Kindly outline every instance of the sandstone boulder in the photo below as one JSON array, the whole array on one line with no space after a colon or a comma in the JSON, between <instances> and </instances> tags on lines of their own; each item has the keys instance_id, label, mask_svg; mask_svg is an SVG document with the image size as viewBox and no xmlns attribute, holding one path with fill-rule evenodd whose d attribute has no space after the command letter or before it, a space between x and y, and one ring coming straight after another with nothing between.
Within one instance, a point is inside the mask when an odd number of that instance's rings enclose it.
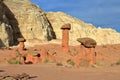
<instances>
[{"instance_id":1,"label":"sandstone boulder","mask_svg":"<svg viewBox=\"0 0 120 80\"><path fill-rule=\"evenodd\" d=\"M83 45L88 48L95 48L96 44L97 45L96 41L90 38L78 38L77 41L81 43Z\"/></svg>"}]
</instances>

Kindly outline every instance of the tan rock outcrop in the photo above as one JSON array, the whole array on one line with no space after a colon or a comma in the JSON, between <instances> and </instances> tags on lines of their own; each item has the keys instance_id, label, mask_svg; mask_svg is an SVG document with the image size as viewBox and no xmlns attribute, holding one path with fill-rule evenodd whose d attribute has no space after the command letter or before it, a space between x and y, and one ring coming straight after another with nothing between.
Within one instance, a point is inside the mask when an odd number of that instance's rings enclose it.
<instances>
[{"instance_id":1,"label":"tan rock outcrop","mask_svg":"<svg viewBox=\"0 0 120 80\"><path fill-rule=\"evenodd\" d=\"M28 39L37 39L46 40L50 40L54 38L55 38L55 34L51 26L46 17L46 15L41 9L30 2L31 1L25 0L4 0L4 3L10 10L14 15L14 19L10 19L8 18L10 21L10 23L13 29L15 36L14 34L14 39L16 42L18 37L23 37L27 40Z\"/></svg>"},{"instance_id":2,"label":"tan rock outcrop","mask_svg":"<svg viewBox=\"0 0 120 80\"><path fill-rule=\"evenodd\" d=\"M8 11L9 13L9 8L8 10L6 6L2 1L3 0L0 0L0 47L8 47L8 46L13 44L13 30L9 22L8 16L6 12L7 9Z\"/></svg>"},{"instance_id":3,"label":"tan rock outcrop","mask_svg":"<svg viewBox=\"0 0 120 80\"><path fill-rule=\"evenodd\" d=\"M86 23L71 16L62 12L48 12L47 15L47 17L51 24L56 34L56 38L59 39L63 38L62 37L62 31L60 29L61 26L67 23L70 23L71 25L70 35L69 36L70 40L70 44L74 45L77 44L79 43L76 41L75 41L78 37L82 38L87 37L94 38L92 39L96 40L97 44L99 45L112 44L116 44L120 43L120 33L119 33L114 30L110 28L97 28L91 24Z\"/></svg>"}]
</instances>

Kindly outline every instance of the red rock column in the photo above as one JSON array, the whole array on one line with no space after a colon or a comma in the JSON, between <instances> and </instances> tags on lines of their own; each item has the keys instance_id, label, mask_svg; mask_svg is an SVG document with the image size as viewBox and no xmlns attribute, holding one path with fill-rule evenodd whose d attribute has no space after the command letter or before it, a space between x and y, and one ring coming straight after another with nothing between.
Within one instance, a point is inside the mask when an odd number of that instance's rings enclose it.
<instances>
[{"instance_id":1,"label":"red rock column","mask_svg":"<svg viewBox=\"0 0 120 80\"><path fill-rule=\"evenodd\" d=\"M86 58L89 62L89 64L94 64L95 62L95 48L91 47L93 48L90 48L84 47L84 58Z\"/></svg>"},{"instance_id":2,"label":"red rock column","mask_svg":"<svg viewBox=\"0 0 120 80\"><path fill-rule=\"evenodd\" d=\"M71 29L71 25L70 24L66 24L62 26L61 29L63 30L62 33L62 47L63 51L68 52L69 50L69 30Z\"/></svg>"},{"instance_id":3,"label":"red rock column","mask_svg":"<svg viewBox=\"0 0 120 80\"><path fill-rule=\"evenodd\" d=\"M95 57L95 48L90 48L89 61L90 64L95 64L96 63L96 59L95 61L96 58Z\"/></svg>"},{"instance_id":4,"label":"red rock column","mask_svg":"<svg viewBox=\"0 0 120 80\"><path fill-rule=\"evenodd\" d=\"M25 44L24 46L25 39L23 38L18 38L19 46L18 50L20 51L24 50Z\"/></svg>"},{"instance_id":5,"label":"red rock column","mask_svg":"<svg viewBox=\"0 0 120 80\"><path fill-rule=\"evenodd\" d=\"M96 42L96 41L90 38L80 38L76 40L79 41L83 47L83 58L87 59L89 62L89 64L95 64L96 63L95 52L95 47L97 43Z\"/></svg>"}]
</instances>

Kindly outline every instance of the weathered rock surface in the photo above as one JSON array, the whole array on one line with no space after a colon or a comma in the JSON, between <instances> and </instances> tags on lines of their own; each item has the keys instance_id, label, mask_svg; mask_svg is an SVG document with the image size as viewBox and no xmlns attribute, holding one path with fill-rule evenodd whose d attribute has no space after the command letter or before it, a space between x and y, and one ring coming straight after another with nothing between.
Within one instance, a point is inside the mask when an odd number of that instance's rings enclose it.
<instances>
[{"instance_id":1,"label":"weathered rock surface","mask_svg":"<svg viewBox=\"0 0 120 80\"><path fill-rule=\"evenodd\" d=\"M8 10L9 13L9 11L4 4L3 2L2 4L2 0L0 0L0 47L8 47L8 46L13 44L13 30L8 19L8 17L9 15L7 14L10 14L5 11Z\"/></svg>"},{"instance_id":2,"label":"weathered rock surface","mask_svg":"<svg viewBox=\"0 0 120 80\"><path fill-rule=\"evenodd\" d=\"M66 23L70 23L71 25L70 35L69 36L71 45L72 44L78 44L76 40L78 38L90 37L90 38L94 39L97 43L99 45L112 44L116 44L120 43L120 33L119 33L114 30L110 28L97 28L91 24L86 23L73 17L62 12L48 12L47 15L47 17L51 24L57 36L56 35L57 39L61 39L62 37L62 31L60 30L61 26L65 24Z\"/></svg>"},{"instance_id":3,"label":"weathered rock surface","mask_svg":"<svg viewBox=\"0 0 120 80\"><path fill-rule=\"evenodd\" d=\"M88 48L95 48L96 44L97 45L96 41L90 38L78 38L77 41L79 42L84 46Z\"/></svg>"},{"instance_id":4,"label":"weathered rock surface","mask_svg":"<svg viewBox=\"0 0 120 80\"><path fill-rule=\"evenodd\" d=\"M8 18L9 23L11 26L13 30L14 42L18 41L17 40L17 38L22 37L24 37L26 40L31 39L49 40L50 40L54 38L55 38L55 34L51 26L46 17L44 12L38 7L34 5L30 2L27 0L4 0L3 2L6 7L7 8L3 8L1 9L5 10L5 14L7 15L7 20Z\"/></svg>"}]
</instances>

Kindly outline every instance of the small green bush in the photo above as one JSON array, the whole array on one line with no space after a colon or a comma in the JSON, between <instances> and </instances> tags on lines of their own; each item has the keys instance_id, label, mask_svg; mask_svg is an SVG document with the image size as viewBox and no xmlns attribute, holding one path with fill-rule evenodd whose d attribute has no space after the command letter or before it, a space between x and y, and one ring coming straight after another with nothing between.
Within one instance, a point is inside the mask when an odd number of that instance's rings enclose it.
<instances>
[{"instance_id":1,"label":"small green bush","mask_svg":"<svg viewBox=\"0 0 120 80\"><path fill-rule=\"evenodd\" d=\"M21 64L21 62L17 60L8 60L7 62L10 64Z\"/></svg>"},{"instance_id":2,"label":"small green bush","mask_svg":"<svg viewBox=\"0 0 120 80\"><path fill-rule=\"evenodd\" d=\"M118 65L120 65L120 60L119 60L115 63L111 64L111 66Z\"/></svg>"},{"instance_id":3,"label":"small green bush","mask_svg":"<svg viewBox=\"0 0 120 80\"><path fill-rule=\"evenodd\" d=\"M95 65L98 66L104 66L106 64L102 61L99 61L98 63L97 61Z\"/></svg>"},{"instance_id":4,"label":"small green bush","mask_svg":"<svg viewBox=\"0 0 120 80\"><path fill-rule=\"evenodd\" d=\"M49 61L49 59L47 57L44 61L44 63L48 63Z\"/></svg>"},{"instance_id":5,"label":"small green bush","mask_svg":"<svg viewBox=\"0 0 120 80\"><path fill-rule=\"evenodd\" d=\"M116 65L120 65L120 61L119 59L116 63Z\"/></svg>"},{"instance_id":6,"label":"small green bush","mask_svg":"<svg viewBox=\"0 0 120 80\"><path fill-rule=\"evenodd\" d=\"M76 64L70 59L69 58L66 62L71 65L74 66Z\"/></svg>"}]
</instances>

